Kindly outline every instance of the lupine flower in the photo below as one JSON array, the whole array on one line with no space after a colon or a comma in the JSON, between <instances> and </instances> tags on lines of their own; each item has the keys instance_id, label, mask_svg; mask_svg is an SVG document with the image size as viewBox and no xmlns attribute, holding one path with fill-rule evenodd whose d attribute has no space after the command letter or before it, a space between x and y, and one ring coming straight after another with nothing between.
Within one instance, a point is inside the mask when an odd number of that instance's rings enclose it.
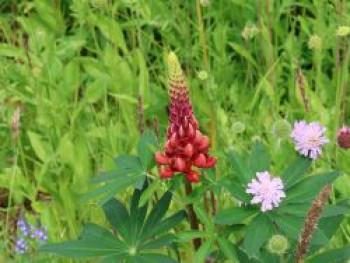
<instances>
[{"instance_id":1,"label":"lupine flower","mask_svg":"<svg viewBox=\"0 0 350 263\"><path fill-rule=\"evenodd\" d=\"M40 227L33 229L33 230L31 234L31 238L36 239L42 243L45 243L48 238L48 236L47 232L46 227Z\"/></svg>"},{"instance_id":2,"label":"lupine flower","mask_svg":"<svg viewBox=\"0 0 350 263\"><path fill-rule=\"evenodd\" d=\"M279 204L285 196L283 183L280 178L271 178L269 172L265 171L265 172L256 172L257 179L253 179L247 186L246 192L254 196L250 203L255 204L261 203L261 211L264 212L272 209L279 206Z\"/></svg>"},{"instance_id":3,"label":"lupine flower","mask_svg":"<svg viewBox=\"0 0 350 263\"><path fill-rule=\"evenodd\" d=\"M15 246L15 251L20 254L21 254L25 253L28 249L27 243L25 239L23 238L18 238L20 239L16 239Z\"/></svg>"},{"instance_id":4,"label":"lupine flower","mask_svg":"<svg viewBox=\"0 0 350 263\"><path fill-rule=\"evenodd\" d=\"M19 230L20 228L21 233L25 236L28 236L30 232L31 228L29 224L25 218L24 217L20 217L17 222L17 226Z\"/></svg>"},{"instance_id":5,"label":"lupine flower","mask_svg":"<svg viewBox=\"0 0 350 263\"><path fill-rule=\"evenodd\" d=\"M209 137L204 135L200 132L198 122L194 116L192 106L189 99L188 91L186 87L182 70L177 57L174 53L170 53L168 58L169 74L169 94L171 98L171 102L169 108L169 122L167 132L167 140L164 153L156 153L155 158L158 165L163 167L160 174L161 178L170 178L177 172L186 174L188 182L199 182L199 172L192 170L193 166L200 168L207 168L215 166L216 162L216 158L210 157L208 152L210 143Z\"/></svg>"},{"instance_id":6,"label":"lupine flower","mask_svg":"<svg viewBox=\"0 0 350 263\"><path fill-rule=\"evenodd\" d=\"M337 139L339 147L345 149L350 149L350 127L348 127L344 125L337 133Z\"/></svg>"},{"instance_id":7,"label":"lupine flower","mask_svg":"<svg viewBox=\"0 0 350 263\"><path fill-rule=\"evenodd\" d=\"M322 146L330 141L324 136L326 128L322 126L316 122L312 122L308 125L304 120L299 122L295 122L294 127L291 133L291 136L295 142L295 147L298 152L304 156L308 157L315 160L322 154Z\"/></svg>"}]
</instances>

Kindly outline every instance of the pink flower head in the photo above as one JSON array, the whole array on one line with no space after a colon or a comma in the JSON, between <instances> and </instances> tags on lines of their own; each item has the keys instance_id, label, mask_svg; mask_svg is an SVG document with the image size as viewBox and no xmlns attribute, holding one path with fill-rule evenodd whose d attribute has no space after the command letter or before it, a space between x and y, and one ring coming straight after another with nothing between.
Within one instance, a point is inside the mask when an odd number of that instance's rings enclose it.
<instances>
[{"instance_id":1,"label":"pink flower head","mask_svg":"<svg viewBox=\"0 0 350 263\"><path fill-rule=\"evenodd\" d=\"M246 192L254 196L250 203L254 204L261 203L261 211L264 212L272 209L279 206L279 204L285 196L283 183L280 178L271 178L271 177L268 171L263 172L256 172L257 179L253 179L247 186Z\"/></svg>"},{"instance_id":2,"label":"pink flower head","mask_svg":"<svg viewBox=\"0 0 350 263\"><path fill-rule=\"evenodd\" d=\"M294 127L291 133L291 137L295 142L295 148L298 152L304 156L308 157L315 160L322 154L322 146L330 141L324 136L326 128L316 122L312 122L308 124L304 121L294 122Z\"/></svg>"}]
</instances>

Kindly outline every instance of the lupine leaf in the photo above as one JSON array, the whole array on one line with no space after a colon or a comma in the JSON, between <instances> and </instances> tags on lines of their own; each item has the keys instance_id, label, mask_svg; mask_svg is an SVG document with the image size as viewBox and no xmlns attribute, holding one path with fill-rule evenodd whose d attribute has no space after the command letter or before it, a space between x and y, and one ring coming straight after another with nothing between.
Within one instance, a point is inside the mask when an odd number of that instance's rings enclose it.
<instances>
[{"instance_id":1,"label":"lupine leaf","mask_svg":"<svg viewBox=\"0 0 350 263\"><path fill-rule=\"evenodd\" d=\"M221 238L221 237L217 239L220 248L222 252L223 252L227 259L231 260L234 262L238 261L237 260L237 256L235 250L235 249L232 243L225 238Z\"/></svg>"},{"instance_id":2,"label":"lupine leaf","mask_svg":"<svg viewBox=\"0 0 350 263\"><path fill-rule=\"evenodd\" d=\"M195 254L193 261L193 262L204 263L211 250L213 242L211 241L213 240L208 240L204 242L199 249Z\"/></svg>"},{"instance_id":3,"label":"lupine leaf","mask_svg":"<svg viewBox=\"0 0 350 263\"><path fill-rule=\"evenodd\" d=\"M64 256L81 258L102 256L113 255L116 257L121 258L125 256L127 252L127 248L125 244L113 236L111 232L100 226L93 224L86 224L84 228L82 235L78 240L74 241L70 241L61 243L49 244L43 245L40 249L41 252L48 252L53 253Z\"/></svg>"},{"instance_id":4,"label":"lupine leaf","mask_svg":"<svg viewBox=\"0 0 350 263\"><path fill-rule=\"evenodd\" d=\"M331 183L339 177L340 173L338 172L327 172L329 173L324 173L317 175L310 176L304 179L298 183L292 188L287 192L287 196L283 202L290 203L302 203L308 201L312 199L316 196L323 186L329 183Z\"/></svg>"},{"instance_id":5,"label":"lupine leaf","mask_svg":"<svg viewBox=\"0 0 350 263\"><path fill-rule=\"evenodd\" d=\"M267 216L263 214L259 214L258 216L254 218L247 228L244 240L244 244L245 250L249 257L258 257L259 253L259 251L262 246L271 236L273 232L272 224L271 223L267 217Z\"/></svg>"},{"instance_id":6,"label":"lupine leaf","mask_svg":"<svg viewBox=\"0 0 350 263\"><path fill-rule=\"evenodd\" d=\"M239 156L237 152L235 150L231 149L229 152L229 159L234 170L239 180L244 184L246 184L250 182L252 178L252 174L247 165L241 156Z\"/></svg>"},{"instance_id":7,"label":"lupine leaf","mask_svg":"<svg viewBox=\"0 0 350 263\"><path fill-rule=\"evenodd\" d=\"M228 224L228 225L241 223L246 219L251 216L258 212L256 211L258 210L254 209L245 207L234 207L219 211L216 215L214 219L215 223L223 225L224 224Z\"/></svg>"},{"instance_id":8,"label":"lupine leaf","mask_svg":"<svg viewBox=\"0 0 350 263\"><path fill-rule=\"evenodd\" d=\"M142 236L148 236L149 232L153 230L151 229L156 226L163 217L167 211L171 201L172 197L172 193L168 191L161 198L154 207L147 218L144 227L142 231Z\"/></svg>"},{"instance_id":9,"label":"lupine leaf","mask_svg":"<svg viewBox=\"0 0 350 263\"><path fill-rule=\"evenodd\" d=\"M298 156L293 162L281 175L281 178L285 187L285 189L288 189L301 180L303 175L306 173L312 162L310 158L302 157L304 156Z\"/></svg>"},{"instance_id":10,"label":"lupine leaf","mask_svg":"<svg viewBox=\"0 0 350 263\"><path fill-rule=\"evenodd\" d=\"M116 199L112 198L114 199L111 199L103 205L103 209L106 217L110 224L117 230L119 235L123 238L123 240L129 241L130 239L130 217L129 213L125 207L121 202Z\"/></svg>"},{"instance_id":11,"label":"lupine leaf","mask_svg":"<svg viewBox=\"0 0 350 263\"><path fill-rule=\"evenodd\" d=\"M346 247L335 249L329 250L327 251L310 258L311 259L306 260L306 263L341 263L346 262L346 260L350 259L350 246L346 246Z\"/></svg>"},{"instance_id":12,"label":"lupine leaf","mask_svg":"<svg viewBox=\"0 0 350 263\"><path fill-rule=\"evenodd\" d=\"M265 145L260 141L256 140L253 145L252 150L250 157L250 169L252 173L253 177L254 177L257 172L260 172L269 171L270 164L268 152Z\"/></svg>"}]
</instances>

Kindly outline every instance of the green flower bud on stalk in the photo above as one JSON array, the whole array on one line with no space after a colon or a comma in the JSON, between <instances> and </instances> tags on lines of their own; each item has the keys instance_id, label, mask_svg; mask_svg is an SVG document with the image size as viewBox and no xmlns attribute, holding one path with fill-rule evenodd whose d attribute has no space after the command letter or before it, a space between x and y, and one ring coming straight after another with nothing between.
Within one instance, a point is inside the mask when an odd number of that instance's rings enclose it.
<instances>
[{"instance_id":1,"label":"green flower bud on stalk","mask_svg":"<svg viewBox=\"0 0 350 263\"><path fill-rule=\"evenodd\" d=\"M285 236L281 235L275 235L271 237L272 238L268 241L268 245L267 247L270 252L276 254L281 255L285 253L288 248L289 244L288 245L288 240Z\"/></svg>"},{"instance_id":2,"label":"green flower bud on stalk","mask_svg":"<svg viewBox=\"0 0 350 263\"><path fill-rule=\"evenodd\" d=\"M275 136L281 139L286 139L290 137L291 131L291 125L287 120L283 119L281 120L277 120L273 125L272 131Z\"/></svg>"}]
</instances>

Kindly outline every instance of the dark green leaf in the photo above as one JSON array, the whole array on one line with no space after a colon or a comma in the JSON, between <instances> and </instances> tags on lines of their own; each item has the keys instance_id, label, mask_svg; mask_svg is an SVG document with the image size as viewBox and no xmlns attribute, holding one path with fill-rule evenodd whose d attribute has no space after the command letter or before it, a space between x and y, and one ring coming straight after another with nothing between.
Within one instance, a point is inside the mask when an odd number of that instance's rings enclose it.
<instances>
[{"instance_id":1,"label":"dark green leaf","mask_svg":"<svg viewBox=\"0 0 350 263\"><path fill-rule=\"evenodd\" d=\"M161 198L154 207L147 218L146 222L142 231L142 236L147 236L154 226L156 226L163 217L167 211L171 201L172 197L172 193L168 190Z\"/></svg>"},{"instance_id":2,"label":"dark green leaf","mask_svg":"<svg viewBox=\"0 0 350 263\"><path fill-rule=\"evenodd\" d=\"M91 257L114 255L116 257L122 257L126 254L127 249L126 245L116 238L112 233L105 229L100 226L93 224L86 224L84 228L81 238L75 241L71 241L60 243L43 245L40 249L41 252L45 252L54 253L62 256L82 258Z\"/></svg>"},{"instance_id":3,"label":"dark green leaf","mask_svg":"<svg viewBox=\"0 0 350 263\"><path fill-rule=\"evenodd\" d=\"M258 257L260 249L265 242L270 238L273 232L272 224L269 220L266 215L262 214L259 214L258 216L254 218L247 228L244 240L244 244L245 250L247 254L250 258L253 257Z\"/></svg>"},{"instance_id":4,"label":"dark green leaf","mask_svg":"<svg viewBox=\"0 0 350 263\"><path fill-rule=\"evenodd\" d=\"M142 237L143 238L147 238L152 236L157 235L164 233L168 231L174 227L187 217L187 216L186 212L182 210L165 219L158 223L149 231L144 233Z\"/></svg>"},{"instance_id":5,"label":"dark green leaf","mask_svg":"<svg viewBox=\"0 0 350 263\"><path fill-rule=\"evenodd\" d=\"M245 190L245 186L242 185L238 182L226 182L224 185L236 199L242 202L246 202L246 203L250 202L251 198L246 192Z\"/></svg>"},{"instance_id":6,"label":"dark green leaf","mask_svg":"<svg viewBox=\"0 0 350 263\"><path fill-rule=\"evenodd\" d=\"M130 218L129 214L127 210L123 204L117 200L113 198L114 199L111 199L103 205L103 209L107 219L112 226L116 229L122 238L128 242L130 241Z\"/></svg>"},{"instance_id":7,"label":"dark green leaf","mask_svg":"<svg viewBox=\"0 0 350 263\"><path fill-rule=\"evenodd\" d=\"M350 259L350 246L346 246L346 247L330 250L327 251L317 255L307 260L306 263L343 263Z\"/></svg>"},{"instance_id":8,"label":"dark green leaf","mask_svg":"<svg viewBox=\"0 0 350 263\"><path fill-rule=\"evenodd\" d=\"M287 189L288 189L301 180L303 175L306 173L312 162L313 161L309 158L304 157L302 156L298 156L293 162L286 170L282 173L281 178L284 184L286 190Z\"/></svg>"},{"instance_id":9,"label":"dark green leaf","mask_svg":"<svg viewBox=\"0 0 350 263\"><path fill-rule=\"evenodd\" d=\"M276 215L271 218L285 234L290 237L298 241L300 237L301 233L304 223L304 219L299 217L280 215ZM321 245L323 246L328 244L329 242L328 238L325 235L320 229L316 228L314 231L314 233L313 237L311 241L311 244L316 245Z\"/></svg>"},{"instance_id":10,"label":"dark green leaf","mask_svg":"<svg viewBox=\"0 0 350 263\"><path fill-rule=\"evenodd\" d=\"M126 262L129 263L177 263L177 261L167 256L159 254L149 253L139 253L138 255L132 256L129 257Z\"/></svg>"},{"instance_id":11,"label":"dark green leaf","mask_svg":"<svg viewBox=\"0 0 350 263\"><path fill-rule=\"evenodd\" d=\"M241 158L233 149L229 151L229 159L233 168L234 168L235 173L238 177L239 180L244 184L246 184L250 182L252 178L252 174L248 167L242 158Z\"/></svg>"},{"instance_id":12,"label":"dark green leaf","mask_svg":"<svg viewBox=\"0 0 350 263\"><path fill-rule=\"evenodd\" d=\"M100 204L104 203L115 196L118 192L125 190L128 187L134 184L138 181L140 180L140 178L145 176L143 172L139 174L128 174L128 175L111 181L104 185L93 190L87 194L82 197L82 201L86 201L96 197L100 197Z\"/></svg>"},{"instance_id":13,"label":"dark green leaf","mask_svg":"<svg viewBox=\"0 0 350 263\"><path fill-rule=\"evenodd\" d=\"M140 160L138 157L134 156L120 156L115 159L115 162L118 167L127 171L143 171Z\"/></svg>"},{"instance_id":14,"label":"dark green leaf","mask_svg":"<svg viewBox=\"0 0 350 263\"><path fill-rule=\"evenodd\" d=\"M291 203L301 203L309 201L315 197L324 185L331 183L338 178L340 172L329 172L324 174L310 176L304 179L298 183L292 188L287 192L287 198L282 202Z\"/></svg>"},{"instance_id":15,"label":"dark green leaf","mask_svg":"<svg viewBox=\"0 0 350 263\"><path fill-rule=\"evenodd\" d=\"M235 249L232 243L225 238L218 238L217 240L219 244L221 250L226 257L226 258L235 262L237 261L237 256L235 252Z\"/></svg>"},{"instance_id":16,"label":"dark green leaf","mask_svg":"<svg viewBox=\"0 0 350 263\"><path fill-rule=\"evenodd\" d=\"M211 240L206 240L195 254L193 261L193 262L200 263L204 263L211 250L213 242Z\"/></svg>"},{"instance_id":17,"label":"dark green leaf","mask_svg":"<svg viewBox=\"0 0 350 263\"><path fill-rule=\"evenodd\" d=\"M269 171L269 168L270 164L268 152L264 144L260 141L256 140L253 145L252 151L250 157L250 169L252 173L253 176L255 176L256 172L260 172Z\"/></svg>"},{"instance_id":18,"label":"dark green leaf","mask_svg":"<svg viewBox=\"0 0 350 263\"><path fill-rule=\"evenodd\" d=\"M218 212L215 217L214 222L221 225L226 224L230 225L233 224L238 224L243 222L244 220L253 215L258 211L256 210L251 208L243 207L232 207L234 208L229 208Z\"/></svg>"},{"instance_id":19,"label":"dark green leaf","mask_svg":"<svg viewBox=\"0 0 350 263\"><path fill-rule=\"evenodd\" d=\"M197 217L201 223L205 225L206 230L210 231L214 230L214 226L213 223L211 219L205 211L199 206L194 206L194 210Z\"/></svg>"},{"instance_id":20,"label":"dark green leaf","mask_svg":"<svg viewBox=\"0 0 350 263\"><path fill-rule=\"evenodd\" d=\"M340 215L345 215L350 213L350 209L348 207L332 205L327 205L326 207L325 205L322 215L322 217L332 217Z\"/></svg>"},{"instance_id":21,"label":"dark green leaf","mask_svg":"<svg viewBox=\"0 0 350 263\"><path fill-rule=\"evenodd\" d=\"M176 240L176 236L172 234L167 234L146 243L140 246L139 249L143 250L152 249L156 249L162 247L168 246Z\"/></svg>"}]
</instances>

